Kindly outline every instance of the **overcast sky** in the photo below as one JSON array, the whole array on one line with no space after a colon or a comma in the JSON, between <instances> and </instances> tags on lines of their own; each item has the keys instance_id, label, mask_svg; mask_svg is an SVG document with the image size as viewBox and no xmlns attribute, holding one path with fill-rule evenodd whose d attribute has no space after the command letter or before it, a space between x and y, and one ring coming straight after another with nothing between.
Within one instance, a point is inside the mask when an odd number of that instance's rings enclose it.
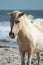
<instances>
[{"instance_id":1,"label":"overcast sky","mask_svg":"<svg viewBox=\"0 0 43 65\"><path fill-rule=\"evenodd\" d=\"M25 10L37 10L35 9L40 10L38 9L43 10L43 0L0 0L0 11L2 9L7 10L5 9L12 10L16 9Z\"/></svg>"}]
</instances>

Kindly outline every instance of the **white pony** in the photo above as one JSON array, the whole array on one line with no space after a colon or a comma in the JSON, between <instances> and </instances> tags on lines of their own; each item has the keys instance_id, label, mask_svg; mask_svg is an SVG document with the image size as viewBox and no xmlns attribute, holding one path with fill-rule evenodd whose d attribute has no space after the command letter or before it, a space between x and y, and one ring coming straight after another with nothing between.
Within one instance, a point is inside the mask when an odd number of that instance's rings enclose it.
<instances>
[{"instance_id":1,"label":"white pony","mask_svg":"<svg viewBox=\"0 0 43 65\"><path fill-rule=\"evenodd\" d=\"M10 19L11 29L9 35L11 38L15 38L17 34L18 36L17 41L19 46L19 50L21 54L21 65L25 65L25 54L27 53L28 54L27 65L31 65L31 62L32 56L36 49L37 49L41 50L43 47L43 31L42 33L43 29L41 32L40 29L41 31L40 27L38 30L37 26L33 23L31 23L31 21L27 16L27 15L22 12L18 11L16 11L11 13L10 14ZM38 56L39 56L39 55L38 54ZM38 60L39 62L39 59ZM38 62L38 64L39 64L39 63Z\"/></svg>"}]
</instances>

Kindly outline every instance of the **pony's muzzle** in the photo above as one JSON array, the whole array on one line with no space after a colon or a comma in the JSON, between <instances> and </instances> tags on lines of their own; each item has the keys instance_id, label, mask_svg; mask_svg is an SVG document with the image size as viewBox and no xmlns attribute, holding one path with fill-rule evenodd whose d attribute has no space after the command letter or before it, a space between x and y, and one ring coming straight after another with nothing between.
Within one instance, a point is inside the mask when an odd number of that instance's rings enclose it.
<instances>
[{"instance_id":1,"label":"pony's muzzle","mask_svg":"<svg viewBox=\"0 0 43 65\"><path fill-rule=\"evenodd\" d=\"M14 33L10 32L9 35L12 39L13 38L15 37Z\"/></svg>"}]
</instances>

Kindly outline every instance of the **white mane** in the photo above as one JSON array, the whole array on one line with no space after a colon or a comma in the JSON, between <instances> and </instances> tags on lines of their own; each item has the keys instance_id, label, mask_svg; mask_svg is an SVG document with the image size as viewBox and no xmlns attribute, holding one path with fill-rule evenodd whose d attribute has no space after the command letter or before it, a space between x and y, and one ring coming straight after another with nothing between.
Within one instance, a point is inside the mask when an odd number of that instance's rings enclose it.
<instances>
[{"instance_id":1,"label":"white mane","mask_svg":"<svg viewBox=\"0 0 43 65\"><path fill-rule=\"evenodd\" d=\"M28 16L28 17L31 21L33 23L35 18L33 17L35 16L29 15Z\"/></svg>"}]
</instances>

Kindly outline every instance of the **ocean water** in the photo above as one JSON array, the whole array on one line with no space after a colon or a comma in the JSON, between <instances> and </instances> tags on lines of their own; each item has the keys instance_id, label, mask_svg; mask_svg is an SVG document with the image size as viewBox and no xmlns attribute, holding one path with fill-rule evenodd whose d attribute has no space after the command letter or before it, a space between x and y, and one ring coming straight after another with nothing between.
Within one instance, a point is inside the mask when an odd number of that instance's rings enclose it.
<instances>
[{"instance_id":1,"label":"ocean water","mask_svg":"<svg viewBox=\"0 0 43 65\"><path fill-rule=\"evenodd\" d=\"M0 41L1 43L0 43L0 46L12 46L13 47L13 46L18 46L14 44L8 44L8 43L13 43L16 42L16 39L14 40L9 37L9 31L10 31L10 21L9 20L10 20L10 16L8 15L9 12L12 12L13 10L0 10ZM38 10L36 11L36 10L22 10L25 13L29 15L33 15L35 18L43 18L43 10ZM5 43L5 42L7 42ZM6 44L7 43L7 44Z\"/></svg>"}]
</instances>

